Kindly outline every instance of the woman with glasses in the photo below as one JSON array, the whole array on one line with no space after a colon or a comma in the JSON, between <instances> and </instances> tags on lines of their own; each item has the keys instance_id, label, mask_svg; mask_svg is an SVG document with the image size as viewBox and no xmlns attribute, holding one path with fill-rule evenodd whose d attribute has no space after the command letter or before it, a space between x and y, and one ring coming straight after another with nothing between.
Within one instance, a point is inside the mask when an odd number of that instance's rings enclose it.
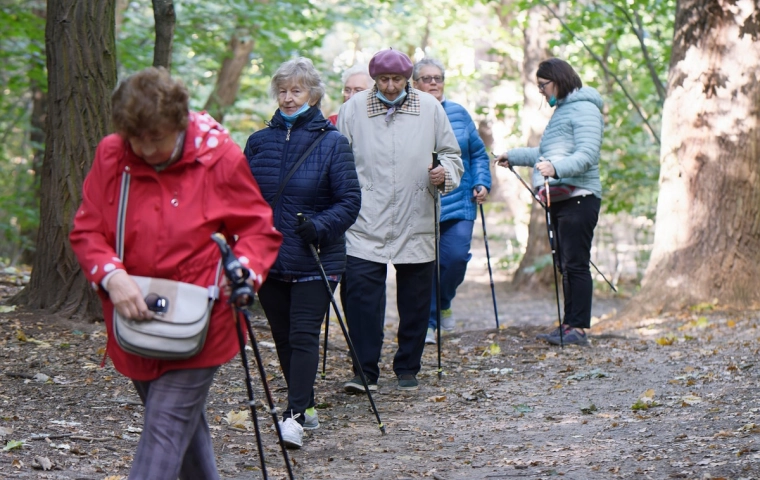
<instances>
[{"instance_id":1,"label":"woman with glasses","mask_svg":"<svg viewBox=\"0 0 760 480\"><path fill-rule=\"evenodd\" d=\"M352 151L347 140L320 112L320 103L326 88L310 59L301 57L282 64L271 79L270 92L279 105L267 127L252 134L246 143L245 154L264 197L273 209L275 227L283 234L283 243L277 260L258 295L273 334L279 360L288 388L288 405L283 414L281 428L284 444L290 448L301 448L304 431L319 428L314 396L314 383L318 368L320 329L331 297L311 250L315 246L333 291L346 267L346 230L356 221L361 205L361 193Z\"/></svg>"},{"instance_id":2,"label":"woman with glasses","mask_svg":"<svg viewBox=\"0 0 760 480\"><path fill-rule=\"evenodd\" d=\"M125 352L115 340L113 324L114 308L122 317L145 322L170 304L155 294L144 295L130 275L164 278L205 287L215 284L221 254L210 236L220 231L230 239L238 237L233 248L241 263L250 269L249 284L257 290L277 256L282 236L273 228L271 210L262 197L239 147L234 143L225 129L210 116L188 110L188 90L164 69L150 67L123 80L112 95L112 123L116 132L104 138L98 145L92 167L84 182L82 204L75 217L70 242L88 281L101 298L108 337L106 351L117 371L131 379L144 405L143 426L129 476L131 480L219 479L205 408L206 398L216 370L240 351L230 305L224 296L214 303L205 342L200 353L183 360L156 360ZM121 196L128 194L123 229L123 255L117 254L116 245L118 211ZM121 192L122 176L129 173L128 191Z\"/></svg>"},{"instance_id":3,"label":"woman with glasses","mask_svg":"<svg viewBox=\"0 0 760 480\"><path fill-rule=\"evenodd\" d=\"M552 58L540 63L536 74L538 87L550 107L556 108L541 139L539 147L513 149L497 157L497 164L506 167L513 165L534 167L533 185L544 200L551 199L550 213L556 234L564 297L564 316L562 326L536 337L554 345L565 344L588 345L586 331L590 326L593 286L589 263L594 229L597 223L601 201L601 185L599 175L599 162L604 126L602 113L603 101L598 92L590 87L583 87L581 79L568 63L560 59ZM549 193L544 189L548 181Z\"/></svg>"},{"instance_id":4,"label":"woman with glasses","mask_svg":"<svg viewBox=\"0 0 760 480\"><path fill-rule=\"evenodd\" d=\"M474 223L477 215L477 204L484 203L491 186L490 161L483 142L471 117L464 107L444 97L445 70L442 63L432 58L425 58L414 65L413 76L415 88L433 95L442 105L451 124L460 148L464 171L459 187L441 198L440 231L440 243L441 325L442 331L452 331L455 326L455 319L452 313L451 304L458 287L464 280L468 262L471 258L470 247ZM436 293L434 284L432 294L428 328L425 344L436 344L435 331L437 327Z\"/></svg>"}]
</instances>

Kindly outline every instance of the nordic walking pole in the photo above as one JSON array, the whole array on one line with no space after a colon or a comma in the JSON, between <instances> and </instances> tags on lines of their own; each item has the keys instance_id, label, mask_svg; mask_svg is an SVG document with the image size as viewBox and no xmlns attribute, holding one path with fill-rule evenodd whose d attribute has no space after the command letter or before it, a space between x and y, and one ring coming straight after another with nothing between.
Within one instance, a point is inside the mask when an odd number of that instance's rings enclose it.
<instances>
[{"instance_id":1,"label":"nordic walking pole","mask_svg":"<svg viewBox=\"0 0 760 480\"><path fill-rule=\"evenodd\" d=\"M241 357L246 375L246 384L253 423L256 432L263 477L267 480L263 448L261 441L250 373L247 356L245 352L245 340L243 334L240 315L246 325L266 397L290 480L294 479L293 473L277 417L277 411L266 378L266 374L258 346L248 314L242 307L253 303L253 289L246 282L250 274L248 269L244 268L232 251L223 234L217 232L211 235L211 239L216 243L220 250L225 275L230 283L231 294L229 302L233 305Z\"/></svg>"},{"instance_id":2,"label":"nordic walking pole","mask_svg":"<svg viewBox=\"0 0 760 480\"><path fill-rule=\"evenodd\" d=\"M435 250L435 287L436 295L435 299L436 303L437 339L437 371L438 379L441 380L443 373L441 360L442 354L441 300L440 259L440 225L439 192L437 186L433 186L434 190L433 198L434 202ZM440 165L437 152L432 152L432 168L434 169Z\"/></svg>"},{"instance_id":3,"label":"nordic walking pole","mask_svg":"<svg viewBox=\"0 0 760 480\"><path fill-rule=\"evenodd\" d=\"M544 187L547 201L545 210L546 214L548 233L552 254L555 291L559 327L560 343L562 349L564 346L564 334L562 326L562 320L561 316L559 295L557 269L557 252L555 246L555 242L554 229L551 220L551 198L548 177L544 176Z\"/></svg>"},{"instance_id":4,"label":"nordic walking pole","mask_svg":"<svg viewBox=\"0 0 760 480\"><path fill-rule=\"evenodd\" d=\"M330 319L330 306L328 303L325 319L325 328L323 354L322 370L321 377L324 381L326 377L326 360L328 344L329 323Z\"/></svg>"},{"instance_id":5,"label":"nordic walking pole","mask_svg":"<svg viewBox=\"0 0 760 480\"><path fill-rule=\"evenodd\" d=\"M479 207L481 217L485 248L487 257L487 261L493 304L496 324L496 328L499 329L500 327L497 306L494 283L491 265L489 247L487 238L486 225L483 204L480 202ZM478 185L477 191L480 192L483 187Z\"/></svg>"},{"instance_id":6,"label":"nordic walking pole","mask_svg":"<svg viewBox=\"0 0 760 480\"><path fill-rule=\"evenodd\" d=\"M329 294L332 305L338 319L339 324L346 340L354 365L356 365L364 388L378 423L378 427L383 435L386 433L384 424L383 424L369 388L366 377L360 365L359 360L343 320L339 312L337 302L335 299L334 293L328 279L316 248L313 244L309 244L310 249ZM305 222L307 218L301 213L297 214L299 224Z\"/></svg>"}]
</instances>

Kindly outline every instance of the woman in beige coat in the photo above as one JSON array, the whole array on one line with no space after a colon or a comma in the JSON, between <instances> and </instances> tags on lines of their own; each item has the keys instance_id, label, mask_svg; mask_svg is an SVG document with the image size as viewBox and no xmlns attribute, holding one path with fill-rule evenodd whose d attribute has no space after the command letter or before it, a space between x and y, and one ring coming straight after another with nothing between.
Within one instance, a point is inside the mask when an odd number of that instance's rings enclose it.
<instances>
[{"instance_id":1,"label":"woman in beige coat","mask_svg":"<svg viewBox=\"0 0 760 480\"><path fill-rule=\"evenodd\" d=\"M351 338L360 362L354 369L363 368L371 390L377 389L385 310L387 263L392 263L396 270L398 308L399 312L398 345L393 364L400 390L418 389L417 380L427 327L435 257L435 189L445 194L458 186L463 170L458 143L442 106L433 96L413 89L409 83L413 66L409 58L398 50L389 49L377 53L370 62L369 71L376 84L372 89L355 94L340 110L337 128L348 138L352 147L362 191L362 206L357 221L347 232L347 267L345 275L345 310ZM343 387L350 392L364 392L361 379L357 375ZM437 152L441 165L432 169L432 152Z\"/></svg>"}]
</instances>

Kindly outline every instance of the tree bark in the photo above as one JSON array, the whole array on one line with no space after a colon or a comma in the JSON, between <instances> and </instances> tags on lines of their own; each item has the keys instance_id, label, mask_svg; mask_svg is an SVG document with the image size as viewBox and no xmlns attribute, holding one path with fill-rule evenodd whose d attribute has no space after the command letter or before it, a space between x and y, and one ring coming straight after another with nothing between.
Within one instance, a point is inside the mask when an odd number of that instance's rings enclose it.
<instances>
[{"instance_id":1,"label":"tree bark","mask_svg":"<svg viewBox=\"0 0 760 480\"><path fill-rule=\"evenodd\" d=\"M543 98L538 89L535 76L539 63L550 56L547 40L546 21L539 7L534 7L527 15L527 24L524 30L524 59L522 67L521 77L524 88L524 105L522 109L522 122L526 145L533 147L538 145L552 112L550 108L542 108ZM527 247L512 281L513 286L520 289L533 288L537 285L549 285L554 278L551 268L540 268L547 263L540 261L541 257L545 257L551 253L549 245L545 215L543 208L532 200ZM530 174L525 174L524 177L530 185Z\"/></svg>"},{"instance_id":2,"label":"tree bark","mask_svg":"<svg viewBox=\"0 0 760 480\"><path fill-rule=\"evenodd\" d=\"M715 301L724 306L740 308L756 305L760 297L758 264L760 260L760 165L757 158L760 145L760 82L760 44L758 37L760 15L757 2L750 0L725 1L715 0L679 0L677 7L666 100L664 104L661 158L660 184L653 251L638 298L646 301L630 302L651 311L678 309L688 305Z\"/></svg>"},{"instance_id":3,"label":"tree bark","mask_svg":"<svg viewBox=\"0 0 760 480\"><path fill-rule=\"evenodd\" d=\"M46 42L46 59L48 74L48 111L45 128L46 133L45 152L41 174L41 188L40 225L32 274L28 285L13 301L34 309L42 309L68 316L100 317L100 304L92 289L87 284L68 242L73 217L81 201L81 190L84 177L90 166L98 141L110 131L110 97L116 83L114 23L114 0L50 0L47 7Z\"/></svg>"},{"instance_id":4,"label":"tree bark","mask_svg":"<svg viewBox=\"0 0 760 480\"><path fill-rule=\"evenodd\" d=\"M174 11L173 0L152 0L155 24L155 40L153 66L156 67L163 66L169 71L171 67L171 61L174 31L176 20L175 9Z\"/></svg>"},{"instance_id":5,"label":"tree bark","mask_svg":"<svg viewBox=\"0 0 760 480\"><path fill-rule=\"evenodd\" d=\"M224 59L218 75L216 84L205 105L204 108L210 115L221 123L227 110L234 104L240 85L240 79L243 71L249 64L249 58L254 46L254 41L250 37L243 39L234 36L230 39L228 56Z\"/></svg>"}]
</instances>

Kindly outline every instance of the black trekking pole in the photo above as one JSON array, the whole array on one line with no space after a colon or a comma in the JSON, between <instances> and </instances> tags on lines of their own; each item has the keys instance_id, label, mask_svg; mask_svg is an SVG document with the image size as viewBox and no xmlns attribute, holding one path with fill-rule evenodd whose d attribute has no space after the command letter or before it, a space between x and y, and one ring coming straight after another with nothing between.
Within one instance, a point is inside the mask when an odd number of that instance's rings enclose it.
<instances>
[{"instance_id":1,"label":"black trekking pole","mask_svg":"<svg viewBox=\"0 0 760 480\"><path fill-rule=\"evenodd\" d=\"M442 353L441 296L440 261L440 223L439 192L437 186L433 186L434 191L433 195L434 203L434 220L435 242L435 289L437 337L437 376L440 381L443 375L442 362ZM432 152L432 170L440 165L437 152Z\"/></svg>"},{"instance_id":2,"label":"black trekking pole","mask_svg":"<svg viewBox=\"0 0 760 480\"><path fill-rule=\"evenodd\" d=\"M560 336L560 346L564 347L562 322L560 306L558 282L557 269L557 254L555 246L555 236L553 226L551 221L550 202L550 197L548 185L548 177L544 177L545 189L547 197L547 203L545 204L540 197L523 179L514 169L510 163L508 168L519 180L526 189L530 192L533 197L545 211L546 217L549 240L552 254L552 264L553 268L555 292Z\"/></svg>"},{"instance_id":3,"label":"black trekking pole","mask_svg":"<svg viewBox=\"0 0 760 480\"><path fill-rule=\"evenodd\" d=\"M548 234L552 253L555 293L559 326L560 346L564 348L564 334L562 326L562 321L560 307L559 291L558 287L557 262L558 253L555 244L555 233L551 219L551 200L548 177L544 176L544 188L546 195L547 201L545 210L547 223ZM564 290L564 283L563 286L563 294Z\"/></svg>"},{"instance_id":4,"label":"black trekking pole","mask_svg":"<svg viewBox=\"0 0 760 480\"><path fill-rule=\"evenodd\" d=\"M234 311L233 315L236 327L242 361L246 377L246 385L248 396L248 403L251 413L257 440L257 446L262 468L262 473L264 480L268 479L260 430L256 410L251 376L247 356L245 350L245 339L241 323L245 323L258 368L259 374L279 441L290 480L294 480L294 477L277 416L277 411L266 378L266 374L257 341L253 331L248 312L237 304L249 305L253 303L254 294L252 288L245 282L250 274L248 269L243 267L230 248L224 236L220 233L216 233L210 236L220 249L225 275L230 283L231 293L229 302L233 305Z\"/></svg>"},{"instance_id":5,"label":"black trekking pole","mask_svg":"<svg viewBox=\"0 0 760 480\"><path fill-rule=\"evenodd\" d=\"M497 306L494 283L491 265L489 246L487 238L486 223L483 204L480 202L479 207L484 238L484 242L487 258L487 262L490 281L490 285L492 296L495 317L496 327L498 330L500 327ZM480 192L483 187L479 186L476 191Z\"/></svg>"},{"instance_id":6,"label":"black trekking pole","mask_svg":"<svg viewBox=\"0 0 760 480\"><path fill-rule=\"evenodd\" d=\"M330 316L330 305L328 304L326 313L325 318L325 327L324 340L322 370L321 377L323 381L326 377L326 363L328 344L328 339Z\"/></svg>"},{"instance_id":7,"label":"black trekking pole","mask_svg":"<svg viewBox=\"0 0 760 480\"><path fill-rule=\"evenodd\" d=\"M359 360L345 325L338 309L338 305L318 253L316 247L310 243L309 247L313 256L325 285L330 296L331 303L348 346L354 365L356 365L364 388L378 423L378 427L383 435L386 433L384 424L383 424L369 388L368 382L364 373L360 365ZM306 217L301 213L297 214L299 224L306 222Z\"/></svg>"}]
</instances>

